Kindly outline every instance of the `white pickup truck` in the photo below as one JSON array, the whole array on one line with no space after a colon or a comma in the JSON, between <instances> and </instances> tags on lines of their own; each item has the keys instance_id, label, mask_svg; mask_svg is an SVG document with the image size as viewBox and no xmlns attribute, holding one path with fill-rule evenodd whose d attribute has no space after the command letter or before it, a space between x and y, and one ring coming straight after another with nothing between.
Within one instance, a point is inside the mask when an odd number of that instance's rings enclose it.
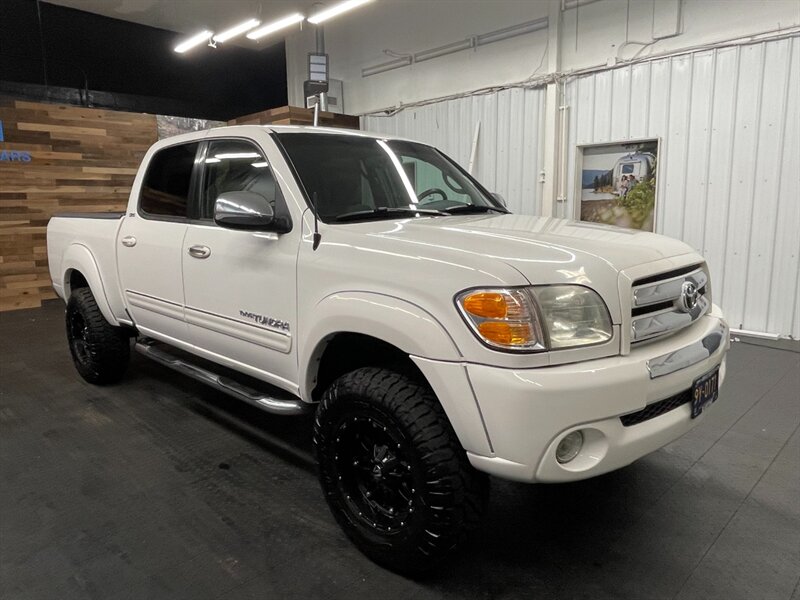
<instances>
[{"instance_id":1,"label":"white pickup truck","mask_svg":"<svg viewBox=\"0 0 800 600\"><path fill-rule=\"evenodd\" d=\"M567 482L618 469L678 438L699 422L724 380L730 329L712 299L708 269L702 257L684 243L659 235L572 221L510 214L503 202L437 149L407 140L334 129L240 125L180 136L157 142L148 152L135 179L126 213L62 215L51 219L46 237L53 288L66 302L67 338L77 370L89 383L110 384L123 378L132 345L144 355L265 410L287 416L315 410L313 440L322 488L335 518L357 546L376 562L405 573L427 569L459 543L487 505L488 475L525 482Z\"/></svg>"}]
</instances>

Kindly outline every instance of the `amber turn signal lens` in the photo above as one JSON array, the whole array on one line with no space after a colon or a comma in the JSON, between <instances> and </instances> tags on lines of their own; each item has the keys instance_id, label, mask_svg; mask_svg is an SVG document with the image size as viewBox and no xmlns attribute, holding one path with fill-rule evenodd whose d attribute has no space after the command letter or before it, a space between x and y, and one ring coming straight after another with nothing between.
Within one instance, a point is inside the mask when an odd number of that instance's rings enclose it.
<instances>
[{"instance_id":1,"label":"amber turn signal lens","mask_svg":"<svg viewBox=\"0 0 800 600\"><path fill-rule=\"evenodd\" d=\"M530 323L510 322L487 321L479 324L478 329L481 335L488 341L507 346L523 346L534 341L534 336Z\"/></svg>"},{"instance_id":2,"label":"amber turn signal lens","mask_svg":"<svg viewBox=\"0 0 800 600\"><path fill-rule=\"evenodd\" d=\"M463 308L472 315L485 318L505 318L507 314L507 310L506 297L502 294L494 292L478 292L464 297L462 301Z\"/></svg>"}]
</instances>

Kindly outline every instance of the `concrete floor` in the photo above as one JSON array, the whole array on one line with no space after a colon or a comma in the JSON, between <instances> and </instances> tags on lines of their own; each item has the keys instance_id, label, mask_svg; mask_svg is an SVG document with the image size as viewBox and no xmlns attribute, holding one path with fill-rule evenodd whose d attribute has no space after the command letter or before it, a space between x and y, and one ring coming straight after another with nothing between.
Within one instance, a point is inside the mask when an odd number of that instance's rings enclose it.
<instances>
[{"instance_id":1,"label":"concrete floor","mask_svg":"<svg viewBox=\"0 0 800 600\"><path fill-rule=\"evenodd\" d=\"M0 599L93 599L400 598L605 598L800 599L800 354L739 343L731 351L726 385L704 422L684 438L616 473L573 485L529 486L494 480L490 512L471 544L440 571L417 583L377 568L348 543L333 521L319 491L310 454L309 421L268 416L136 356L124 384L104 389L84 384L72 367L63 332L61 303L49 303L43 309L0 314Z\"/></svg>"}]
</instances>

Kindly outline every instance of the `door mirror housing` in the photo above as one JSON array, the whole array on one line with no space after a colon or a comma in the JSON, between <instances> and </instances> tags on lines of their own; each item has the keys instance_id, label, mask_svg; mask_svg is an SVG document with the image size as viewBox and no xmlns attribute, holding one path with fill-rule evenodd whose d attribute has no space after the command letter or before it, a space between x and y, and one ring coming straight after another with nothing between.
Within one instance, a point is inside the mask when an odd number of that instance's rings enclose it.
<instances>
[{"instance_id":1,"label":"door mirror housing","mask_svg":"<svg viewBox=\"0 0 800 600\"><path fill-rule=\"evenodd\" d=\"M501 206L506 207L507 207L507 205L506 201L502 195L498 193L494 192L490 194Z\"/></svg>"},{"instance_id":2,"label":"door mirror housing","mask_svg":"<svg viewBox=\"0 0 800 600\"><path fill-rule=\"evenodd\" d=\"M214 222L223 227L233 229L256 230L271 229L274 225L276 220L273 208L265 197L257 193L249 191L224 192L217 197L214 208Z\"/></svg>"}]
</instances>

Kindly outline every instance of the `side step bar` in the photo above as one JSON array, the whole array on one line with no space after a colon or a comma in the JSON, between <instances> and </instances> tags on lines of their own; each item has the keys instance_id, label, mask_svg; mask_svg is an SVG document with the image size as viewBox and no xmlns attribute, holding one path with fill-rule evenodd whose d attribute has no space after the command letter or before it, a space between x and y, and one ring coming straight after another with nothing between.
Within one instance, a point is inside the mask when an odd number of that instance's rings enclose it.
<instances>
[{"instance_id":1,"label":"side step bar","mask_svg":"<svg viewBox=\"0 0 800 600\"><path fill-rule=\"evenodd\" d=\"M154 340L145 338L136 342L135 347L137 352L163 365L215 388L231 396L249 403L261 409L271 413L283 415L299 415L307 413L309 409L308 405L299 398L291 397L279 398L254 389L210 370L192 363L186 359L177 357L166 350L164 345Z\"/></svg>"}]
</instances>

